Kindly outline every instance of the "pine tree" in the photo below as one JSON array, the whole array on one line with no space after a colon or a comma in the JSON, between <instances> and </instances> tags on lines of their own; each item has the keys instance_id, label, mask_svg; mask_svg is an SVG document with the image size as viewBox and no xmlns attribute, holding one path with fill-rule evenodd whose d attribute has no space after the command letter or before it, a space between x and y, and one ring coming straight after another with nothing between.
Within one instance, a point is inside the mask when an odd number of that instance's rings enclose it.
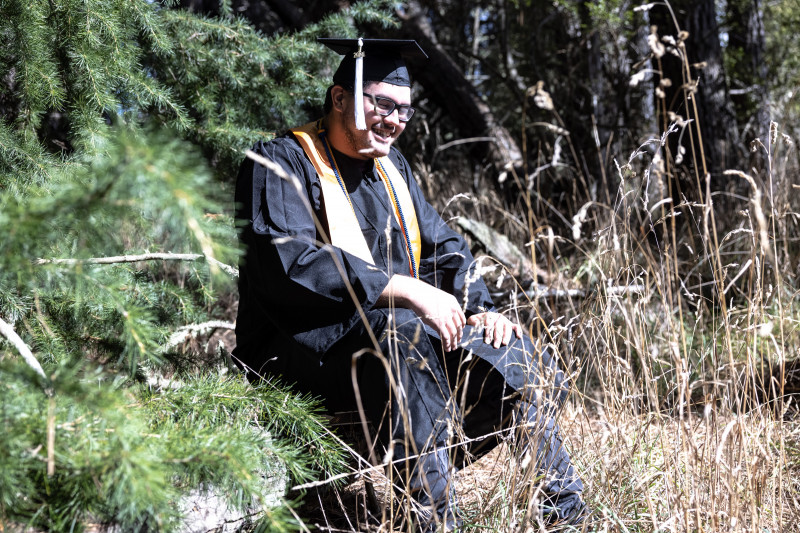
<instances>
[{"instance_id":1,"label":"pine tree","mask_svg":"<svg viewBox=\"0 0 800 533\"><path fill-rule=\"evenodd\" d=\"M215 300L235 290L236 237L230 213L229 186L244 149L291 124L314 118L331 73L324 68L332 59L313 40L320 35L355 36L354 23L390 23L386 1L363 2L292 35L264 37L222 4L222 17L201 17L149 0L2 0L0 7L0 295L0 429L6 437L0 451L0 524L27 524L47 530L79 530L90 521L117 524L127 531L150 529L169 531L181 522L175 501L186 489L217 486L241 509L265 499L263 477L276 468L287 468L294 481L337 472L343 468L343 455L317 416L315 403L271 382L254 387L218 368L176 370L172 335L185 326L225 318ZM292 528L291 513L265 507L261 527ZM152 377L169 372L170 386L154 385Z\"/></svg>"}]
</instances>

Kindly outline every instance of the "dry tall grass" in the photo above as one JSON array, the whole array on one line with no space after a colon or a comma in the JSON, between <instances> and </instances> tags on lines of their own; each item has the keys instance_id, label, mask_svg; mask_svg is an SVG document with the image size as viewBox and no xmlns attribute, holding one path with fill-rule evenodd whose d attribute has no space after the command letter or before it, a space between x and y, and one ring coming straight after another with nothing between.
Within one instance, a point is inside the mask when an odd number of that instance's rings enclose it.
<instances>
[{"instance_id":1,"label":"dry tall grass","mask_svg":"<svg viewBox=\"0 0 800 533\"><path fill-rule=\"evenodd\" d=\"M595 512L594 531L647 532L653 531L760 532L800 531L800 429L794 393L800 392L800 379L793 373L800 356L800 195L797 191L798 171L792 143L773 123L772 136L761 145L769 165L761 175L731 174L748 185L750 197L716 202L713 195L695 203L645 199L649 179L656 179L660 141L651 142L648 160L636 170L634 160L620 170L617 200L613 206L593 206L585 225L570 244L573 254L542 259L549 252L539 239L537 264L550 265L544 274L557 288L582 287L570 297L531 298L519 291L510 295L505 311L521 318L535 332L535 324L547 324L541 334L571 367L575 388L558 420L587 487L586 498ZM517 460L505 445L458 474L458 488L469 531L543 531L535 513L537 484L521 479ZM405 528L385 514L382 527L352 518L353 529ZM386 486L378 482L378 504L386 511L391 497ZM365 501L362 482L346 490Z\"/></svg>"},{"instance_id":2,"label":"dry tall grass","mask_svg":"<svg viewBox=\"0 0 800 533\"><path fill-rule=\"evenodd\" d=\"M557 213L555 217L571 222L571 236L556 236L545 218L516 213L491 194L470 204L461 201L446 205L446 219L464 209L473 217L525 238L537 273L510 283L509 272L496 269L491 282L507 287L504 312L513 315L560 354L573 376L573 392L558 420L587 487L586 498L595 512L595 532L740 531L779 532L800 531L800 430L794 393L800 393L800 308L800 162L792 140L773 122L768 137L754 143L764 167L726 173L732 185L727 191L712 191L701 149L667 153L668 135L680 136L683 147L699 132L691 87L684 79L686 119L662 110L668 132L645 143L619 166L612 202L589 201L574 213ZM536 515L536 483L521 478L517 460L506 444L458 474L458 486L468 531L542 531ZM349 527L386 530L405 527L385 514L380 527L352 517ZM671 180L682 178L695 186L690 199L670 195ZM444 180L417 168L427 190L440 191ZM385 511L392 497L385 484L377 483L378 503ZM543 295L526 286L539 275L552 291ZM344 494L366 501L362 482L350 486ZM675 48L685 58L684 33L676 31ZM533 191L530 180L517 176L521 189ZM656 61L664 46L656 40L652 55ZM340 528L326 519L322 527ZM690 165L678 166L685 156Z\"/></svg>"},{"instance_id":3,"label":"dry tall grass","mask_svg":"<svg viewBox=\"0 0 800 533\"><path fill-rule=\"evenodd\" d=\"M582 288L566 297L533 298L519 291L510 295L505 311L522 319L535 334L537 324L547 324L541 335L569 366L574 379L573 393L558 420L587 487L586 498L595 512L594 531L645 532L657 531L764 532L800 531L800 460L800 427L795 404L800 382L793 372L800 355L800 197L792 188L799 177L789 138L782 137L774 124L772 137L762 145L770 165L761 178L733 173L749 185L750 198L727 199L723 210L710 195L701 202L671 203L665 198L646 200L647 179L658 179L653 154L663 150L659 140L651 143L649 160L634 173L634 162L620 169L618 199L613 206L595 205L580 234L566 245L574 253L543 260L547 246L536 246L539 265L551 265L543 274L557 288ZM537 483L522 479L518 461L506 445L458 473L457 485L469 531L545 531L536 516ZM405 529L404 522L391 521L386 513L382 527L362 522L364 529ZM387 512L390 492L378 481L378 503ZM365 499L359 482L348 490Z\"/></svg>"}]
</instances>

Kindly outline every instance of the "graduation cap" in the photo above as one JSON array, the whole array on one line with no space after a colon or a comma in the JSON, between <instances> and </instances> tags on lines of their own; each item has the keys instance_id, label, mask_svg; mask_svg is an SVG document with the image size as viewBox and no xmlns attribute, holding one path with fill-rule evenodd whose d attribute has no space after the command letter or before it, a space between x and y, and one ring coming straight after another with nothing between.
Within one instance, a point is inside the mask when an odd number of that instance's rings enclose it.
<instances>
[{"instance_id":1,"label":"graduation cap","mask_svg":"<svg viewBox=\"0 0 800 533\"><path fill-rule=\"evenodd\" d=\"M333 83L348 88L352 86L357 104L363 100L363 82L383 82L400 86L410 86L410 79L404 59L412 57L427 58L426 54L415 40L381 39L353 39L320 38L316 40L344 57L333 77ZM356 105L356 128L366 129L362 105Z\"/></svg>"}]
</instances>

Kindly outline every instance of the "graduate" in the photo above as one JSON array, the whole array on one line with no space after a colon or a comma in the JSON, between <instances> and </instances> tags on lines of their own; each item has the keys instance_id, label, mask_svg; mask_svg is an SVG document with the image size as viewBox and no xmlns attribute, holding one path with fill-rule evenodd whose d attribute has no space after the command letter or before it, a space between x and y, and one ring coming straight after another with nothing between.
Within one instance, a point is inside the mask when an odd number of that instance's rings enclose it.
<instances>
[{"instance_id":1,"label":"graduate","mask_svg":"<svg viewBox=\"0 0 800 533\"><path fill-rule=\"evenodd\" d=\"M411 83L404 57L428 57L415 41L368 39L320 39L321 43L344 56L325 97L324 116L267 142L258 142L252 150L271 164L261 165L248 158L242 163L236 189L237 212L245 254L240 269L236 358L252 380L273 377L322 399L331 412L362 410L377 433L380 459L394 468L392 479L403 485L416 501L419 531L455 531L461 524L453 482L454 471L468 458L484 453L503 438L512 440L523 464L541 478L541 515L548 524L580 524L589 513L581 498L583 486L561 441L555 415L567 394L568 383L553 356L530 340L518 324L497 313L465 240L446 224L420 191L406 159L393 145L415 113L411 98Z\"/></svg>"}]
</instances>

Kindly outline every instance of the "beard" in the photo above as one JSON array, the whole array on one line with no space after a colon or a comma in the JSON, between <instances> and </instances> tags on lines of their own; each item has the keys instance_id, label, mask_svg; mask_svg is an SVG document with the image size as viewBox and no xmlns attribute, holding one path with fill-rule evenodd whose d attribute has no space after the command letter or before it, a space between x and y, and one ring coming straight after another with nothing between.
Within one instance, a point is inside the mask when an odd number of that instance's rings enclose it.
<instances>
[{"instance_id":1,"label":"beard","mask_svg":"<svg viewBox=\"0 0 800 533\"><path fill-rule=\"evenodd\" d=\"M340 114L340 123L350 149L355 153L362 157L369 158L375 158L388 155L392 141L386 144L375 142L370 129L364 130L358 130L355 125L354 115L349 107L344 113Z\"/></svg>"}]
</instances>

